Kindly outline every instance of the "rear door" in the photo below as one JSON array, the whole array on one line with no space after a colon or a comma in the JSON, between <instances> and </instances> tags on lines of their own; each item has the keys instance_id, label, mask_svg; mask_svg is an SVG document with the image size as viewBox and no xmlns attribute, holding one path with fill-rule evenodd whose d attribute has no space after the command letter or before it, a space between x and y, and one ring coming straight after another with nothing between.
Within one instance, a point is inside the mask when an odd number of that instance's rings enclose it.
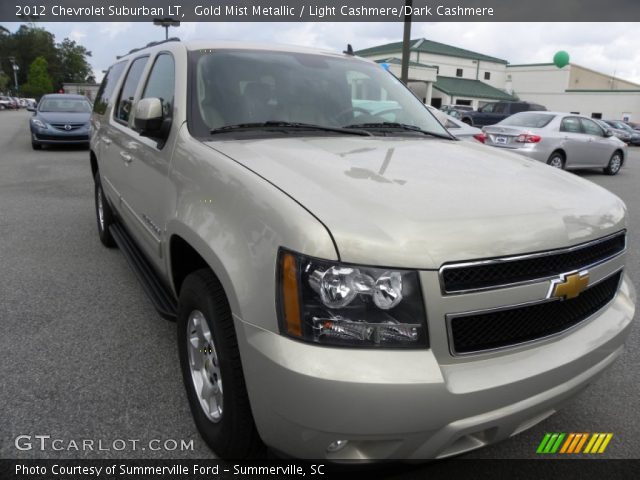
<instances>
[{"instance_id":1,"label":"rear door","mask_svg":"<svg viewBox=\"0 0 640 480\"><path fill-rule=\"evenodd\" d=\"M109 116L115 102L116 90L128 61L122 61L115 64L109 69L102 82L94 102L93 113L91 120L92 134L92 148L98 160L102 186L103 190L113 205L118 206L119 200L119 193L114 189L113 178L119 166L119 162L114 163L111 157L112 137L113 133L110 128Z\"/></svg>"}]
</instances>

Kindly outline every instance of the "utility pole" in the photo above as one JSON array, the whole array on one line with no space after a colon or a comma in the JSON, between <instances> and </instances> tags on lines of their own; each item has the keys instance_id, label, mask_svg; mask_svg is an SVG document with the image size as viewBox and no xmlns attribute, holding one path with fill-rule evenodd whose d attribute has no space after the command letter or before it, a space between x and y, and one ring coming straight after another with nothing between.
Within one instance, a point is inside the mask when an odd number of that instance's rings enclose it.
<instances>
[{"instance_id":1,"label":"utility pole","mask_svg":"<svg viewBox=\"0 0 640 480\"><path fill-rule=\"evenodd\" d=\"M401 66L401 81L406 85L408 82L408 73L409 67L410 47L411 23L411 16L412 0L405 0L404 32L403 39L402 57ZM409 15L406 14L407 10L409 11Z\"/></svg>"},{"instance_id":2,"label":"utility pole","mask_svg":"<svg viewBox=\"0 0 640 480\"><path fill-rule=\"evenodd\" d=\"M166 18L155 18L153 22L155 26L161 26L165 28L165 40L168 40L168 31L169 27L173 26L174 27L179 27L181 22L173 19L169 17L164 17Z\"/></svg>"}]
</instances>

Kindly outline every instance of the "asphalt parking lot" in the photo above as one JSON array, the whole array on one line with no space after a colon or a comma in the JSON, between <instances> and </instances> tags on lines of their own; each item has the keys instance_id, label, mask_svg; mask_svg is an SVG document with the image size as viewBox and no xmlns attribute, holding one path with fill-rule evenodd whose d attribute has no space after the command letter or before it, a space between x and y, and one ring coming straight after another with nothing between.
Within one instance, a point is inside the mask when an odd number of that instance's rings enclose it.
<instances>
[{"instance_id":1,"label":"asphalt parking lot","mask_svg":"<svg viewBox=\"0 0 640 480\"><path fill-rule=\"evenodd\" d=\"M96 232L92 181L87 149L58 148L32 151L29 138L27 112L1 111L0 120L0 458L214 458L193 425L182 383L177 356L175 325L158 317L119 250L102 248ZM510 440L469 454L465 458L536 458L535 449L546 432L611 432L615 435L605 454L607 458L639 458L640 444L640 328L636 320L625 355L606 374L553 417ZM630 155L621 173L613 178L588 171L576 173L618 194L627 204L630 216L630 235L627 270L637 288L640 284L640 148L630 148ZM32 436L33 449L18 450L15 442L19 434ZM70 441L94 440L94 450L68 448ZM43 452L35 435L49 435L62 450L53 449L50 440ZM126 448L120 450L115 441L124 439Z\"/></svg>"}]
</instances>

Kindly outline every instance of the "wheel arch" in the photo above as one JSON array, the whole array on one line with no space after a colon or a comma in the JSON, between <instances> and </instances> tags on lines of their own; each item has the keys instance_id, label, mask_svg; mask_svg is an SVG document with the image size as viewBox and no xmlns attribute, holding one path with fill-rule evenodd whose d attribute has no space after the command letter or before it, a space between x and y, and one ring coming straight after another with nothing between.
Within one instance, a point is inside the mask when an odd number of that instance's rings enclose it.
<instances>
[{"instance_id":1,"label":"wheel arch","mask_svg":"<svg viewBox=\"0 0 640 480\"><path fill-rule=\"evenodd\" d=\"M171 286L178 299L181 286L188 275L199 269L206 268L210 270L220 282L232 312L239 312L239 306L231 278L224 264L214 252L198 237L189 233L184 227L176 229L169 239L167 265Z\"/></svg>"},{"instance_id":2,"label":"wheel arch","mask_svg":"<svg viewBox=\"0 0 640 480\"><path fill-rule=\"evenodd\" d=\"M92 178L96 178L95 177L99 169L98 166L97 157L93 150L91 150L90 153L90 163L92 174Z\"/></svg>"}]
</instances>

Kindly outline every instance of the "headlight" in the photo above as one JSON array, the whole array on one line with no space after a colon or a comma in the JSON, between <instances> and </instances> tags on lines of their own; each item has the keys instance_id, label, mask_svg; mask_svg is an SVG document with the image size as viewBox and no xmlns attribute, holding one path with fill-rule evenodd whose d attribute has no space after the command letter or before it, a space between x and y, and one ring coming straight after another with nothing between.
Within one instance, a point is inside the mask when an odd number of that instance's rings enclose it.
<instances>
[{"instance_id":1,"label":"headlight","mask_svg":"<svg viewBox=\"0 0 640 480\"><path fill-rule=\"evenodd\" d=\"M39 128L45 129L47 128L45 124L40 120L35 118L34 117L31 121L33 125Z\"/></svg>"},{"instance_id":2,"label":"headlight","mask_svg":"<svg viewBox=\"0 0 640 480\"><path fill-rule=\"evenodd\" d=\"M354 347L413 348L428 348L428 337L425 311L417 271L412 271L351 265L309 257L281 249L278 259L277 285L278 291L278 314L281 333L291 337L319 344Z\"/></svg>"}]
</instances>

